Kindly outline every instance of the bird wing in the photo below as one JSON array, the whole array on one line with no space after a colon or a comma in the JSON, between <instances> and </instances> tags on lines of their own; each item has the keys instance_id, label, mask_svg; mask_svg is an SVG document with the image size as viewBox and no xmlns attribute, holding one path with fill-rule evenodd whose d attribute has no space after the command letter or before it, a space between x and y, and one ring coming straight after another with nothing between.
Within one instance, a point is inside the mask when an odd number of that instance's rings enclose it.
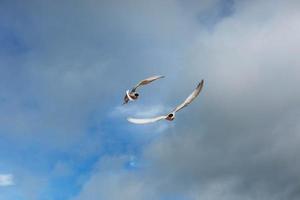
<instances>
[{"instance_id":1,"label":"bird wing","mask_svg":"<svg viewBox=\"0 0 300 200\"><path fill-rule=\"evenodd\" d=\"M131 91L131 92L135 92L137 88L143 85L149 84L150 83L158 79L163 78L165 77L163 76L154 76L147 78L139 82Z\"/></svg>"},{"instance_id":2,"label":"bird wing","mask_svg":"<svg viewBox=\"0 0 300 200\"><path fill-rule=\"evenodd\" d=\"M127 118L128 121L135 124L144 124L153 123L166 118L168 116L159 116L157 117L144 119L132 118Z\"/></svg>"},{"instance_id":3,"label":"bird wing","mask_svg":"<svg viewBox=\"0 0 300 200\"><path fill-rule=\"evenodd\" d=\"M185 99L185 101L178 106L172 111L175 112L176 112L190 104L194 99L198 96L202 89L204 84L204 80L202 80L197 86L193 92Z\"/></svg>"}]
</instances>

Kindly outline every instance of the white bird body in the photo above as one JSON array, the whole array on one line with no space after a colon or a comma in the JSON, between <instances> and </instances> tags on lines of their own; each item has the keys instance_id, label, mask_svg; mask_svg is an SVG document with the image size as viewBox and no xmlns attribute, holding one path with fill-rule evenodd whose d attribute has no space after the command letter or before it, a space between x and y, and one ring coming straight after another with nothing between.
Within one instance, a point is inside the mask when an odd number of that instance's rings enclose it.
<instances>
[{"instance_id":1,"label":"white bird body","mask_svg":"<svg viewBox=\"0 0 300 200\"><path fill-rule=\"evenodd\" d=\"M185 99L185 101L178 106L171 112L168 115L155 117L153 118L142 119L132 118L128 118L127 120L132 123L139 124L144 124L153 123L159 121L163 119L170 121L172 121L175 119L175 115L178 111L187 106L198 96L202 89L204 84L204 80L202 80L197 86L193 92Z\"/></svg>"},{"instance_id":2,"label":"white bird body","mask_svg":"<svg viewBox=\"0 0 300 200\"><path fill-rule=\"evenodd\" d=\"M158 79L163 78L165 77L163 76L153 76L148 78L147 78L141 81L129 91L128 89L126 92L126 94L124 98L124 103L122 104L125 104L129 102L130 101L134 101L138 99L139 95L139 94L140 93L136 92L137 88L139 88L141 86L146 85Z\"/></svg>"},{"instance_id":3,"label":"white bird body","mask_svg":"<svg viewBox=\"0 0 300 200\"><path fill-rule=\"evenodd\" d=\"M127 98L131 101L135 101L134 100L130 95L130 91L128 90L126 90L126 94Z\"/></svg>"}]
</instances>

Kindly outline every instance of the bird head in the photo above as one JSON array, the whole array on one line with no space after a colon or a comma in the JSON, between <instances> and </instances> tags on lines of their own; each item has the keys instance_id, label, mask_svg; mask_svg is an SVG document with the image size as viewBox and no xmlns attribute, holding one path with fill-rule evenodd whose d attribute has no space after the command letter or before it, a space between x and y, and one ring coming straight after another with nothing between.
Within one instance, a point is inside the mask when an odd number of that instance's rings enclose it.
<instances>
[{"instance_id":1,"label":"bird head","mask_svg":"<svg viewBox=\"0 0 300 200\"><path fill-rule=\"evenodd\" d=\"M132 96L133 99L137 99L139 97L139 93L135 92L134 92Z\"/></svg>"},{"instance_id":2,"label":"bird head","mask_svg":"<svg viewBox=\"0 0 300 200\"><path fill-rule=\"evenodd\" d=\"M170 121L174 120L175 118L175 113L171 113L169 114L168 114L166 119Z\"/></svg>"}]
</instances>

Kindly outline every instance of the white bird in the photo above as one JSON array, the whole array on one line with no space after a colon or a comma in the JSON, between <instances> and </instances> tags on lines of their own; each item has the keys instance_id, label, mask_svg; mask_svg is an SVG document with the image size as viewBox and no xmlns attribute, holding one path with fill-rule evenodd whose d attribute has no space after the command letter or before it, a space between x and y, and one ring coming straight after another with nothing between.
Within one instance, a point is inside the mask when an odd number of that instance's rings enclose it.
<instances>
[{"instance_id":1,"label":"white bird","mask_svg":"<svg viewBox=\"0 0 300 200\"><path fill-rule=\"evenodd\" d=\"M165 77L163 76L153 76L148 78L147 78L139 82L136 86L131 89L131 91L128 90L127 89L126 94L124 98L124 103L122 104L125 104L129 102L129 101L133 101L138 99L139 95L140 94L136 92L137 88L144 85L148 84L158 79L163 78Z\"/></svg>"},{"instance_id":2,"label":"white bird","mask_svg":"<svg viewBox=\"0 0 300 200\"><path fill-rule=\"evenodd\" d=\"M167 115L155 117L153 118L140 119L136 118L127 118L128 121L132 123L139 124L144 124L153 123L158 121L164 119L171 121L175 119L175 113L183 108L187 106L198 96L202 89L204 84L204 80L202 80L197 86L193 92L185 99L185 101L178 106L172 111Z\"/></svg>"}]
</instances>

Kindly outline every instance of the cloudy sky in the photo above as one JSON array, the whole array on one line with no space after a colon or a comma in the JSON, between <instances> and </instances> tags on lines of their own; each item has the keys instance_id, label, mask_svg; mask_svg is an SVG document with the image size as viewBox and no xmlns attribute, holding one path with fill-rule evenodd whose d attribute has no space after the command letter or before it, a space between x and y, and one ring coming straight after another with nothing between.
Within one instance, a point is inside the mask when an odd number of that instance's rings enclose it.
<instances>
[{"instance_id":1,"label":"cloudy sky","mask_svg":"<svg viewBox=\"0 0 300 200\"><path fill-rule=\"evenodd\" d=\"M0 0L0 199L11 200L216 200L295 200L300 199L300 95L299 91L300 77L300 0L154 0L150 1L92 0ZM174 122L161 121L155 124L140 126L127 123L126 117L148 117L166 113L184 99L202 78L206 80L203 91L193 104L180 112ZM122 106L123 93L141 79L153 75L163 75L167 77L143 88L141 97L137 102Z\"/></svg>"}]
</instances>

